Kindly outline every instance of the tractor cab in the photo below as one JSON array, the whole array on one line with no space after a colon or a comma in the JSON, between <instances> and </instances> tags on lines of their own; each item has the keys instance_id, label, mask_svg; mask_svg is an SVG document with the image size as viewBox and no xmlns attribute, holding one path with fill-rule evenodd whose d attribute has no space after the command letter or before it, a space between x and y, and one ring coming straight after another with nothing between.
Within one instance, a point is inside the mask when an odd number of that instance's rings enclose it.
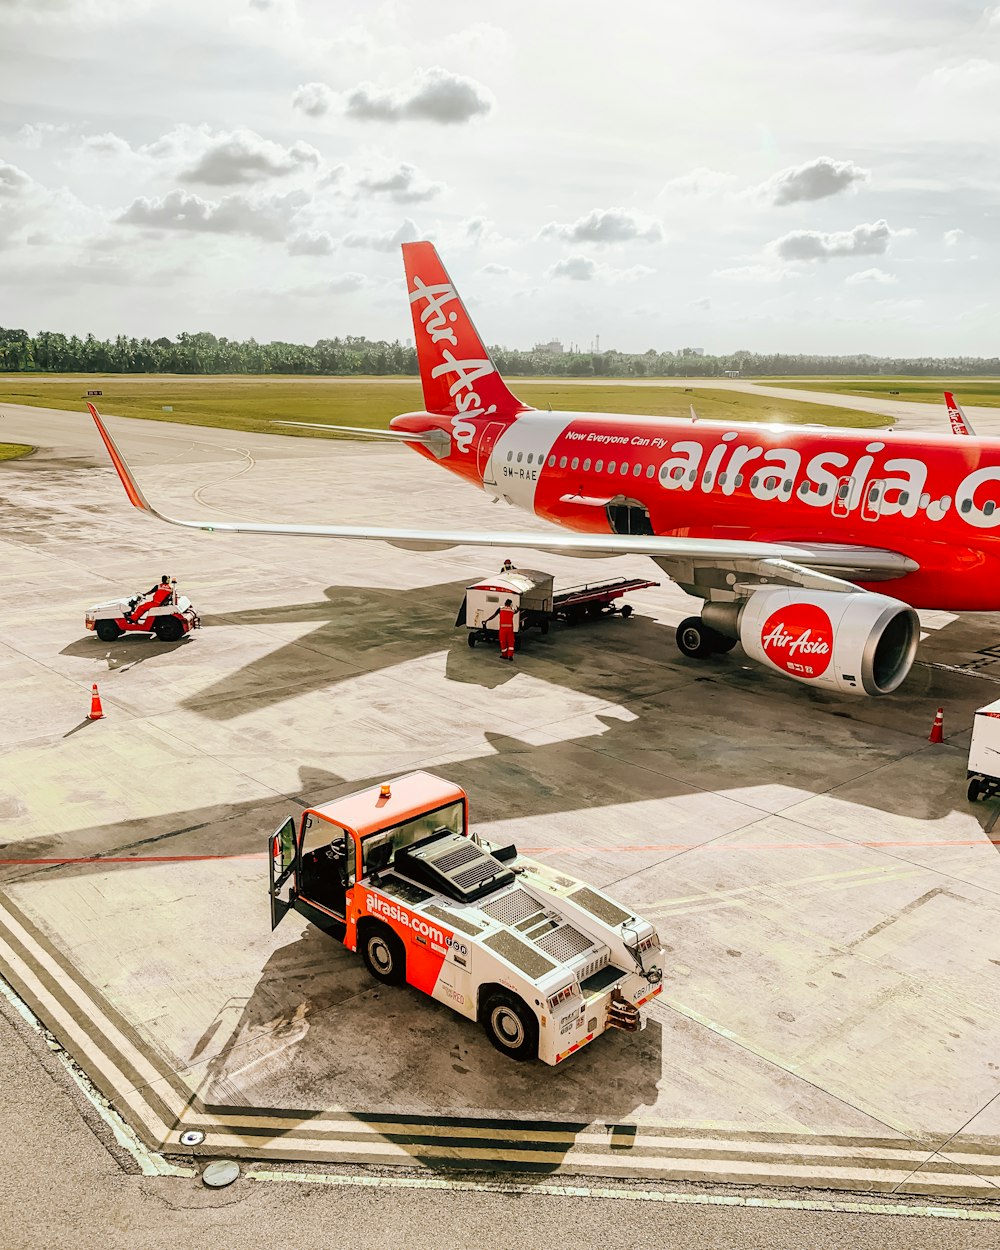
<instances>
[{"instance_id":1,"label":"tractor cab","mask_svg":"<svg viewBox=\"0 0 1000 1250\"><path fill-rule=\"evenodd\" d=\"M458 844L479 855L479 849L468 838L468 808L466 795L459 787L423 771L305 810L297 826L290 816L269 841L272 930L292 907L317 925L344 941L355 926L355 887L361 882L376 888L383 884L390 893L404 885L394 871L398 857L401 870L407 849L434 836L465 840Z\"/></svg>"}]
</instances>

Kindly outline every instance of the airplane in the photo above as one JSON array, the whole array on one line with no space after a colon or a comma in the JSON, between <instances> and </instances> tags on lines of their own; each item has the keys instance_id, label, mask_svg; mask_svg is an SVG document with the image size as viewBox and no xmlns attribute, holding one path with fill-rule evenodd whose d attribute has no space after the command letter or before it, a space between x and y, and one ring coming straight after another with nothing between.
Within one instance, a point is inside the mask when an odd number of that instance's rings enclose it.
<instances>
[{"instance_id":1,"label":"airplane","mask_svg":"<svg viewBox=\"0 0 1000 1250\"><path fill-rule=\"evenodd\" d=\"M952 433L961 436L974 436L975 432L964 411L955 399L953 393L945 390L944 395Z\"/></svg>"},{"instance_id":2,"label":"airplane","mask_svg":"<svg viewBox=\"0 0 1000 1250\"><path fill-rule=\"evenodd\" d=\"M679 650L692 660L723 654L740 642L747 656L773 672L816 687L858 696L885 696L898 688L914 662L921 630L915 608L992 612L1000 607L1000 442L984 438L745 423L683 418L537 410L517 399L502 378L431 242L402 245L425 409L397 416L376 437L403 444L485 493L547 521L565 532L530 533L185 519L169 516L151 506L95 407L88 406L133 507L170 524L212 532L376 540L415 551L471 546L551 552L584 557L645 555L688 593L703 600L701 614L682 620L675 634ZM321 426L344 434L374 434L354 427Z\"/></svg>"}]
</instances>

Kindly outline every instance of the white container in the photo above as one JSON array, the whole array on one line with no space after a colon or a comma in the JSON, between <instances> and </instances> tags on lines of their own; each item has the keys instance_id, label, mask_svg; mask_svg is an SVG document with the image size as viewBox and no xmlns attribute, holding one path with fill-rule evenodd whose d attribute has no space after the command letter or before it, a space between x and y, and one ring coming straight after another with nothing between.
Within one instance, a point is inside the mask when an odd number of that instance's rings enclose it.
<instances>
[{"instance_id":1,"label":"white container","mask_svg":"<svg viewBox=\"0 0 1000 1250\"><path fill-rule=\"evenodd\" d=\"M969 799L974 801L988 797L1000 787L1000 699L978 710L975 715L968 761Z\"/></svg>"},{"instance_id":2,"label":"white container","mask_svg":"<svg viewBox=\"0 0 1000 1250\"><path fill-rule=\"evenodd\" d=\"M536 612L547 615L551 614L553 606L553 575L542 571L518 569L486 578L466 589L465 623L468 628L476 630L484 628L494 631L499 629L499 616L486 624L487 619L509 598L520 613ZM515 632L519 631L523 619L519 615L515 620Z\"/></svg>"}]
</instances>

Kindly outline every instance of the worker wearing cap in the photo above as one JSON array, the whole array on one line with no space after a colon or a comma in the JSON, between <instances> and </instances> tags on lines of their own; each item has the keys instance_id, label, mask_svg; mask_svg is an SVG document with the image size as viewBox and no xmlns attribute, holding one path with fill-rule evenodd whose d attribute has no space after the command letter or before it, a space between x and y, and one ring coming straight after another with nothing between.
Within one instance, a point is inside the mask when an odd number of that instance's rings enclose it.
<instances>
[{"instance_id":1,"label":"worker wearing cap","mask_svg":"<svg viewBox=\"0 0 1000 1250\"><path fill-rule=\"evenodd\" d=\"M501 570L502 574L510 573L516 571L515 567L510 559L508 558L504 560Z\"/></svg>"},{"instance_id":2,"label":"worker wearing cap","mask_svg":"<svg viewBox=\"0 0 1000 1250\"><path fill-rule=\"evenodd\" d=\"M514 657L515 618L519 613L519 609L514 608L512 599L507 598L502 606L483 622L484 626L494 619L499 616L499 638L501 658L512 662Z\"/></svg>"}]
</instances>

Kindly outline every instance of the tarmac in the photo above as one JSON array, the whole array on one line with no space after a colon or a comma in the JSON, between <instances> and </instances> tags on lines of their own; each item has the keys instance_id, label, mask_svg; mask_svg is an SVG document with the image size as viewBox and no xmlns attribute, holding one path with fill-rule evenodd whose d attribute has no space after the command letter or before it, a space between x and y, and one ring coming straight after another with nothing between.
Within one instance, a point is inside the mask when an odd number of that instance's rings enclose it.
<instances>
[{"instance_id":1,"label":"tarmac","mask_svg":"<svg viewBox=\"0 0 1000 1250\"><path fill-rule=\"evenodd\" d=\"M451 627L465 587L485 571L481 550L414 554L378 544L195 534L164 527L131 510L86 416L3 405L2 437L41 449L0 469L0 681L0 958L6 978L149 1148L177 1160L207 1154L315 1168L352 1165L450 1175L456 1171L846 1190L910 1198L1000 1200L1000 989L1000 842L997 805L966 803L965 766L973 710L1000 695L1000 637L996 617L921 613L925 636L914 672L895 696L865 702L807 689L752 666L739 650L704 663L682 659L672 630L696 605L671 584L633 596L634 615L533 636L511 668ZM559 1068L501 1063L478 1028L411 990L377 986L351 954L292 914L273 935L268 924L266 839L288 814L419 766L440 772L468 789L474 828L607 889L656 922L670 953L666 985L640 1035L607 1034ZM272 438L157 423L111 421L153 501L181 515L543 529L396 447ZM102 645L82 627L87 605L149 584L168 571L203 615L203 629L176 645L140 638ZM538 555L560 584L650 573L643 559L584 562ZM936 707L945 707L945 744L926 741ZM96 680L107 717L85 719Z\"/></svg>"}]
</instances>

